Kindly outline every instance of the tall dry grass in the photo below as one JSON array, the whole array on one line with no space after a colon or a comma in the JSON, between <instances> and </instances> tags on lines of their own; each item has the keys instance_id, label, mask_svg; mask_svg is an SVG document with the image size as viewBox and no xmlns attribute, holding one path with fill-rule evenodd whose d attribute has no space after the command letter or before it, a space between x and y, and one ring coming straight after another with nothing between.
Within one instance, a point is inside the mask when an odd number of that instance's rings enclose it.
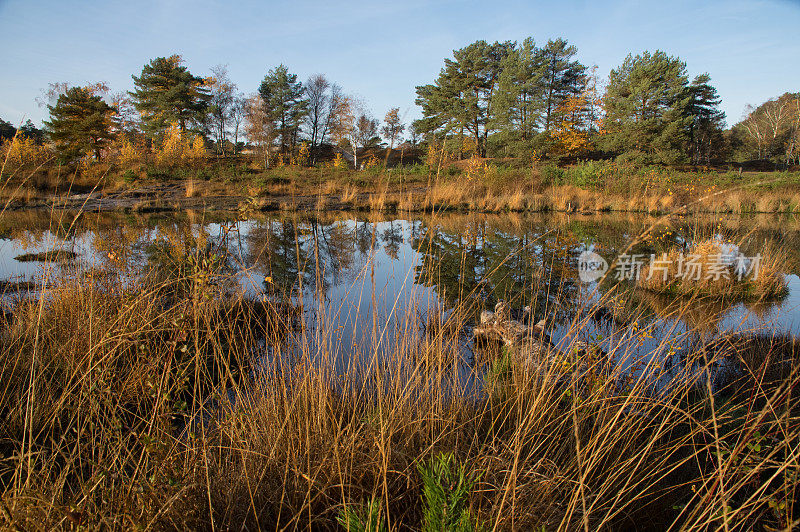
<instances>
[{"instance_id":1,"label":"tall dry grass","mask_svg":"<svg viewBox=\"0 0 800 532\"><path fill-rule=\"evenodd\" d=\"M313 349L301 330L263 324L279 320L277 306L257 312L249 305L206 297L194 278L178 300L170 281L132 288L67 283L44 299L19 306L2 331L2 481L5 524L29 530L80 526L111 528L334 528L341 512L376 498L388 527L419 526L423 515L421 465L443 453L451 453L476 480L466 503L474 525L504 529L748 528L756 525L789 526L796 517L798 351L794 343L765 341L741 360L736 350L715 349L688 355L684 363L696 371L676 377L652 359L637 376L607 369L607 359L559 358L535 371L512 353L471 367L487 384L477 394L458 376L459 333L469 312L456 312L456 321L431 328L432 334L416 334L408 319L394 348L378 357L376 349L350 359L344 369L327 363L325 348ZM710 391L712 368L727 360L737 361L736 392L723 397ZM760 379L765 368L781 367L780 378ZM259 357L265 342L283 356ZM667 378L671 385L655 390L653 382ZM667 350L667 337L657 349Z\"/></svg>"},{"instance_id":2,"label":"tall dry grass","mask_svg":"<svg viewBox=\"0 0 800 532\"><path fill-rule=\"evenodd\" d=\"M728 262L722 259L729 253L720 239L708 238L694 242L687 248L676 246L656 257L654 261L644 266L636 281L639 286L658 293L676 296L723 299L728 301L774 299L784 297L788 291L782 267L786 262L786 254L775 245L769 245L755 257L747 259L747 266L732 260Z\"/></svg>"}]
</instances>

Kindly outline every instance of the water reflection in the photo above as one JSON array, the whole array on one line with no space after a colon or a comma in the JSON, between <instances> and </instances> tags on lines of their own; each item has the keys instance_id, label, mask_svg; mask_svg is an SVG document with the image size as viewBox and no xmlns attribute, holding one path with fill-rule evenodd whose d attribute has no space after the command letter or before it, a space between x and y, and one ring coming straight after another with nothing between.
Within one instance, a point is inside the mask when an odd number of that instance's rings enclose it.
<instances>
[{"instance_id":1,"label":"water reflection","mask_svg":"<svg viewBox=\"0 0 800 532\"><path fill-rule=\"evenodd\" d=\"M340 216L314 217L290 216L278 217L186 212L168 215L62 214L55 216L39 212L7 213L0 226L0 277L6 280L39 281L64 275L63 268L44 272L42 264L14 260L20 253L63 248L78 253L80 268L152 275L155 261L178 261L200 243L226 264L236 287L250 297L287 297L303 308L307 330L330 351L343 358L376 340L387 349L413 327L422 332L432 313L439 315L464 304L474 314L502 299L518 312L530 304L535 320L545 318L559 341L586 306L614 296L579 329L590 340L602 335L609 347L631 323L652 329L653 343L662 335L691 332L703 340L728 330L745 330L764 326L797 333L800 302L800 257L795 251L800 243L800 222L794 217L696 217L664 221L630 252L657 254L678 243L715 235L739 242L743 253L754 256L770 240L790 251L785 267L790 294L782 301L731 304L726 301L672 299L611 282L582 284L577 275L577 256L588 248L611 258L624 251L634 238L655 222L651 217L628 215L568 216L564 215L506 216L462 215L431 216L410 220Z\"/></svg>"}]
</instances>

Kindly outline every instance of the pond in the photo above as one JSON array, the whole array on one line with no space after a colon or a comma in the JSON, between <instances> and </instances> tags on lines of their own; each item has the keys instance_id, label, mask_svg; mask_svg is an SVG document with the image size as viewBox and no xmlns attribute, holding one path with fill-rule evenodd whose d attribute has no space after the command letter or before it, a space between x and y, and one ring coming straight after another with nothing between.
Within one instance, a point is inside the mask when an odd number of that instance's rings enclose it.
<instances>
[{"instance_id":1,"label":"pond","mask_svg":"<svg viewBox=\"0 0 800 532\"><path fill-rule=\"evenodd\" d=\"M165 249L188 249L202 241L225 266L225 291L253 299L280 296L302 308L303 341L333 357L340 368L347 367L346 360L361 353L389 351L399 342L408 342L457 311L467 325L475 323L481 310L493 308L498 301L505 301L517 317L529 306L532 323L543 319L553 341L563 346L577 337L608 350L650 356L664 346L663 337L673 337L676 351L732 331L800 332L800 218L782 216L718 216L660 219L643 215L582 215L548 214L529 215L431 214L415 218L361 217L348 213L327 213L314 216L198 212L140 215L22 211L4 214L0 228L0 273L6 306L77 275L88 282L110 272L131 282L152 272L152 264L164 261ZM610 262L623 252L659 256L665 249L703 239L731 242L745 256L755 256L771 245L785 252L781 265L788 291L782 298L732 302L724 299L669 297L638 288L610 273L602 282L581 280L579 258L588 249ZM476 350L468 326L463 327L461 351L468 362Z\"/></svg>"}]
</instances>

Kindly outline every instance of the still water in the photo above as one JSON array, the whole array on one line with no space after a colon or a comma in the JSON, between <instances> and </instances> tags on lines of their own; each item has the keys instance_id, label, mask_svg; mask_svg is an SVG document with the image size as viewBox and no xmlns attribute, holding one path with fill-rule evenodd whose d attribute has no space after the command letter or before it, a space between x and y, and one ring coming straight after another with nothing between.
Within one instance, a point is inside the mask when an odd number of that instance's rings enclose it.
<instances>
[{"instance_id":1,"label":"still water","mask_svg":"<svg viewBox=\"0 0 800 532\"><path fill-rule=\"evenodd\" d=\"M400 332L429 323L432 316L445 317L459 305L474 315L503 299L517 312L530 305L535 322L544 318L554 341L567 343L573 335L603 344L608 351L633 340L630 331L649 331L636 336L634 350L645 353L652 351L664 335L673 335L683 343L705 341L724 332L758 330L800 333L800 218L782 216L707 216L663 220L641 215L429 215L416 218L357 217L351 214L316 216L276 216L192 212L154 215L86 214L21 212L5 214L0 225L0 273L6 306L40 291L23 290L27 286L56 286L64 277L112 271L133 281L158 259L156 251L166 246L187 246L201 238L225 264L230 291L254 298L277 294L302 304L305 330L331 353L343 358L377 343L384 349L408 336ZM578 255L592 249L610 262L653 223L658 227L631 251L647 256L695 239L714 238L735 243L744 255L757 255L770 243L778 244L788 257L783 266L789 295L777 301L736 302L718 301L682 301L655 295L609 278L601 285L579 280ZM585 314L595 302L612 297L611 304L632 309L624 320ZM56 249L72 252L75 260L50 262L31 255ZM468 355L472 349L470 332L465 327L463 350ZM582 318L580 327L569 326Z\"/></svg>"}]
</instances>

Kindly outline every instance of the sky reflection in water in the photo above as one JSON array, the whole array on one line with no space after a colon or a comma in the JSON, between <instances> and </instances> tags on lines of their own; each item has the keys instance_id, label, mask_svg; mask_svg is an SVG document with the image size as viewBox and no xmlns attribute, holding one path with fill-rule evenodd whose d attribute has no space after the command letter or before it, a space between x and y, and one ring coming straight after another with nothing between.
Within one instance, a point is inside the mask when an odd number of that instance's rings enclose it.
<instances>
[{"instance_id":1,"label":"sky reflection in water","mask_svg":"<svg viewBox=\"0 0 800 532\"><path fill-rule=\"evenodd\" d=\"M715 236L741 243L742 252L754 256L770 239L782 244L789 258L784 266L790 292L783 301L750 303L704 302L685 305L679 320L671 317L677 302L614 283L580 283L577 273L577 257L583 250L593 249L610 261L637 235L656 219L644 216L614 215L586 216L548 215L524 216L444 215L405 219L371 219L349 216L314 218L261 216L244 218L188 213L143 217L112 214L82 216L75 224L69 216L59 224L44 214L7 214L0 241L0 278L8 280L41 280L45 274L42 262L19 262L15 256L62 247L78 252L80 268L124 268L137 273L148 263L151 242L167 239L173 242L203 233L228 256L239 287L250 297L260 297L266 292L290 294L299 302L300 288L311 343L325 342L328 352L341 361L355 353L364 352L378 337L382 352L420 332L430 313L446 313L460 302L467 302L475 314L503 299L517 309L531 304L535 320L546 319L556 341L568 342L564 337L574 317L612 289L621 303L644 311L636 322L616 323L602 319L585 319L579 333L583 340L601 341L609 349L631 337L631 330L648 330L649 335L638 335L633 347L640 353L650 353L666 333L679 339L680 344L705 341L723 331L768 329L796 333L800 332L800 259L797 252L800 234L800 220L775 216L680 219L655 232L659 236L636 247L636 251L649 255L688 238ZM48 267L51 280L75 269L74 265ZM471 351L469 331L465 329L463 352L468 359Z\"/></svg>"}]
</instances>

